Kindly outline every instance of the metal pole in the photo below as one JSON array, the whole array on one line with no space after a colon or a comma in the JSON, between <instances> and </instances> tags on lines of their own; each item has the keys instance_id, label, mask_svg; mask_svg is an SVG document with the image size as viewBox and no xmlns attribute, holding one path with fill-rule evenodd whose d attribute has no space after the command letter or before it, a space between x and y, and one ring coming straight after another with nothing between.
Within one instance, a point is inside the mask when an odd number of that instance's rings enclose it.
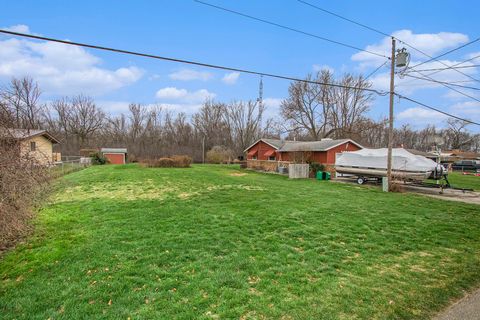
<instances>
[{"instance_id":1,"label":"metal pole","mask_svg":"<svg viewBox=\"0 0 480 320\"><path fill-rule=\"evenodd\" d=\"M388 142L387 168L387 172L388 188L389 193L392 189L392 157L393 135L393 120L394 114L393 110L394 106L394 82L395 60L395 47L396 43L395 38L392 37L392 46L391 61L390 84L390 93L389 116Z\"/></svg>"}]
</instances>

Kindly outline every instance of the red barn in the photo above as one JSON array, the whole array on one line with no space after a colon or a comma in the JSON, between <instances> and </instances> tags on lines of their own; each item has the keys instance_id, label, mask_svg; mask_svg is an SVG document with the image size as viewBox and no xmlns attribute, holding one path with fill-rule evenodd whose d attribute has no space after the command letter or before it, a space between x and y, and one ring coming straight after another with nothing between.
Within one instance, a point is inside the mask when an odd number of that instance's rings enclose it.
<instances>
[{"instance_id":1,"label":"red barn","mask_svg":"<svg viewBox=\"0 0 480 320\"><path fill-rule=\"evenodd\" d=\"M245 150L247 154L247 166L253 168L261 168L270 171L276 171L279 163L286 162L317 162L328 166L335 163L336 154L347 151L356 151L363 148L361 145L350 139L340 139L336 140L330 139L323 139L319 141L289 141L274 139L260 139Z\"/></svg>"}]
</instances>

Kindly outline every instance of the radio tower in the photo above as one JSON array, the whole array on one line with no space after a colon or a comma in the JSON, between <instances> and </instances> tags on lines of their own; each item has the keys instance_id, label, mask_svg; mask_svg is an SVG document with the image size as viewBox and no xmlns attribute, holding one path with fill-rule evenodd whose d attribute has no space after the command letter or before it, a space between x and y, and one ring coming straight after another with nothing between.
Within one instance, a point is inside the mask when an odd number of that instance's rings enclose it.
<instances>
[{"instance_id":1,"label":"radio tower","mask_svg":"<svg viewBox=\"0 0 480 320\"><path fill-rule=\"evenodd\" d=\"M258 100L257 100L259 104L259 109L261 110L263 106L263 76L262 74L260 78L259 89L259 93Z\"/></svg>"}]
</instances>

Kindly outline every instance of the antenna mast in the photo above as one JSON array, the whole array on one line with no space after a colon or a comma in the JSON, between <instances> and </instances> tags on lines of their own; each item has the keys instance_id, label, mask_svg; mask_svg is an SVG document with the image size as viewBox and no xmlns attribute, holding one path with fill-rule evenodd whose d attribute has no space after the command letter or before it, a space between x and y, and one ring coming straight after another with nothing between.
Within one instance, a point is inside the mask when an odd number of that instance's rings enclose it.
<instances>
[{"instance_id":1,"label":"antenna mast","mask_svg":"<svg viewBox=\"0 0 480 320\"><path fill-rule=\"evenodd\" d=\"M259 110L260 108L260 111L263 106L263 75L260 76L259 91L258 101L259 103Z\"/></svg>"}]
</instances>

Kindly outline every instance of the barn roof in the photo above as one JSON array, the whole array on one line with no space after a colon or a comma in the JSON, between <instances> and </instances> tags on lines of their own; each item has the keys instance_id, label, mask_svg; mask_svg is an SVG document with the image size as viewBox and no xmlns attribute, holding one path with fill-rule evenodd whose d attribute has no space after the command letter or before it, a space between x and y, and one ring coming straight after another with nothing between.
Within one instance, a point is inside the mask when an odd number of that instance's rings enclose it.
<instances>
[{"instance_id":1,"label":"barn roof","mask_svg":"<svg viewBox=\"0 0 480 320\"><path fill-rule=\"evenodd\" d=\"M256 144L260 141L262 141L268 144L276 149L280 152L293 152L316 151L326 151L331 149L342 144L349 142L363 148L361 145L350 139L324 139L317 141L294 141L274 139L259 139L244 151L247 151Z\"/></svg>"},{"instance_id":2,"label":"barn roof","mask_svg":"<svg viewBox=\"0 0 480 320\"><path fill-rule=\"evenodd\" d=\"M42 136L49 140L53 143L59 143L59 140L57 139L47 131L46 130L36 129L16 129L8 128L7 130L6 128L6 133L7 137L10 137L14 139L23 140L31 138L38 136Z\"/></svg>"}]
</instances>

